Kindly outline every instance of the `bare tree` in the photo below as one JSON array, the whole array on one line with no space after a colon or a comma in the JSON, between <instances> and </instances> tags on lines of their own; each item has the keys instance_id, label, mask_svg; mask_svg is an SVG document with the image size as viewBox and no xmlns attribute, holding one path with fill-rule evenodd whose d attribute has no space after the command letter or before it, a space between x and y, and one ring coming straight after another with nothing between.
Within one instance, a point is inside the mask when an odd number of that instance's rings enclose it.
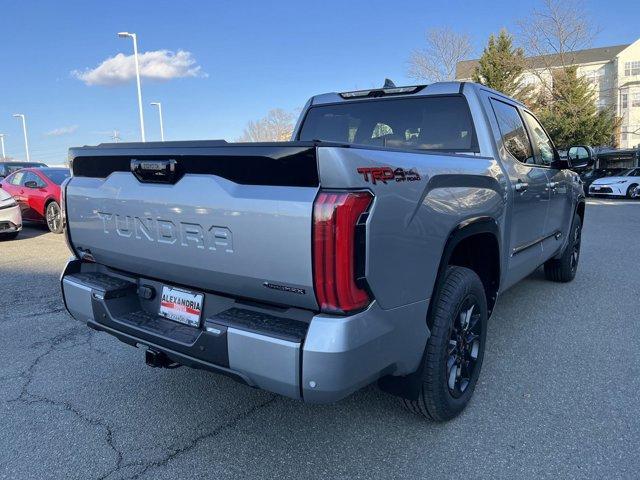
<instances>
[{"instance_id":1,"label":"bare tree","mask_svg":"<svg viewBox=\"0 0 640 480\"><path fill-rule=\"evenodd\" d=\"M527 55L527 69L539 79L545 95L549 96L552 83L552 74L554 70L564 69L576 63L575 51L588 48L591 44L597 32L585 10L583 0L541 0L541 7L533 10L531 15L517 22L520 32L520 41Z\"/></svg>"},{"instance_id":2,"label":"bare tree","mask_svg":"<svg viewBox=\"0 0 640 480\"><path fill-rule=\"evenodd\" d=\"M430 29L426 35L426 46L413 52L408 62L408 76L421 81L425 80L429 82L455 80L456 67L457 63L468 58L471 54L473 49L468 35L458 33L448 28Z\"/></svg>"},{"instance_id":3,"label":"bare tree","mask_svg":"<svg viewBox=\"0 0 640 480\"><path fill-rule=\"evenodd\" d=\"M294 115L281 109L273 109L268 112L267 116L258 120L248 122L241 137L237 141L245 142L289 141L294 127Z\"/></svg>"}]
</instances>

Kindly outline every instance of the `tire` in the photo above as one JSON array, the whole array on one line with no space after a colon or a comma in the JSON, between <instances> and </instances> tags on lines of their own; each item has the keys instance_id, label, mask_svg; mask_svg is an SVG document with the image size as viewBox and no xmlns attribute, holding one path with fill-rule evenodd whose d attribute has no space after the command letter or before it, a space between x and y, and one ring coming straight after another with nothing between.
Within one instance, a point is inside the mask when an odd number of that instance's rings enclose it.
<instances>
[{"instance_id":1,"label":"tire","mask_svg":"<svg viewBox=\"0 0 640 480\"><path fill-rule=\"evenodd\" d=\"M570 238L560 258L553 258L544 263L544 267L545 277L549 280L557 282L571 282L575 277L577 270L580 254L581 236L582 224L580 216L575 213L570 234Z\"/></svg>"},{"instance_id":2,"label":"tire","mask_svg":"<svg viewBox=\"0 0 640 480\"><path fill-rule=\"evenodd\" d=\"M635 198L634 195L635 190L638 186L637 184L633 184L629 186L626 193L626 197L629 199L631 199Z\"/></svg>"},{"instance_id":3,"label":"tire","mask_svg":"<svg viewBox=\"0 0 640 480\"><path fill-rule=\"evenodd\" d=\"M5 241L12 240L16 239L19 233L20 232L11 232L13 233L8 233L0 234L0 241Z\"/></svg>"},{"instance_id":4,"label":"tire","mask_svg":"<svg viewBox=\"0 0 640 480\"><path fill-rule=\"evenodd\" d=\"M63 230L62 216L60 207L58 203L53 201L47 205L45 214L45 218L47 226L52 233L60 234Z\"/></svg>"},{"instance_id":5,"label":"tire","mask_svg":"<svg viewBox=\"0 0 640 480\"><path fill-rule=\"evenodd\" d=\"M418 400L402 400L405 407L412 412L432 421L442 422L452 419L463 411L473 394L481 369L485 347L488 312L485 291L482 283L476 272L463 267L451 266L447 269L432 310L433 326L427 344L424 361L423 378Z\"/></svg>"}]
</instances>

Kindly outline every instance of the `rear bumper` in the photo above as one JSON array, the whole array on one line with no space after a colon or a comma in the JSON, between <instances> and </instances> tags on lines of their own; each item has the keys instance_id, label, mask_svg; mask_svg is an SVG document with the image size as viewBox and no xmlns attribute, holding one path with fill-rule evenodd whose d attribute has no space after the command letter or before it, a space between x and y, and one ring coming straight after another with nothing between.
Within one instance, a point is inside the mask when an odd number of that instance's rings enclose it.
<instances>
[{"instance_id":1,"label":"rear bumper","mask_svg":"<svg viewBox=\"0 0 640 480\"><path fill-rule=\"evenodd\" d=\"M137 286L142 283L162 288L159 282L116 274L94 264L82 264L77 260L71 260L61 278L64 302L70 314L97 330L106 332L126 343L164 353L172 360L181 364L230 376L248 385L312 403L323 403L336 401L385 375L407 375L417 369L429 334L425 321L428 304L427 300L391 310L382 310L375 302L365 311L346 317L328 316L294 308L282 309L246 303L209 293L205 294L203 319L199 328L185 326L157 316L154 304L138 297Z\"/></svg>"},{"instance_id":2,"label":"rear bumper","mask_svg":"<svg viewBox=\"0 0 640 480\"><path fill-rule=\"evenodd\" d=\"M22 220L20 207L17 205L12 207L0 209L0 234L7 233L13 233L22 230Z\"/></svg>"}]
</instances>

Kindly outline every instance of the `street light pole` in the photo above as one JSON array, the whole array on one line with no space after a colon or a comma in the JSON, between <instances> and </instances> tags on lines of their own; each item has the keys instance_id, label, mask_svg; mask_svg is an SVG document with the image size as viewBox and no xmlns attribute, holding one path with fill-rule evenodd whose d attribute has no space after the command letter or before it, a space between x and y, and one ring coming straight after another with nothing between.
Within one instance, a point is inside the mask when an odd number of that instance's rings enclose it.
<instances>
[{"instance_id":1,"label":"street light pole","mask_svg":"<svg viewBox=\"0 0 640 480\"><path fill-rule=\"evenodd\" d=\"M163 143L165 140L164 136L163 121L162 106L161 102L151 102L150 104L158 107L159 117L160 126L161 140Z\"/></svg>"},{"instance_id":2,"label":"street light pole","mask_svg":"<svg viewBox=\"0 0 640 480\"><path fill-rule=\"evenodd\" d=\"M27 162L30 162L30 157L28 141L26 122L25 115L23 114L13 114L13 117L20 118L21 118L23 128L24 140L25 144L26 158Z\"/></svg>"},{"instance_id":3,"label":"street light pole","mask_svg":"<svg viewBox=\"0 0 640 480\"><path fill-rule=\"evenodd\" d=\"M0 143L2 154L2 158L5 159L6 159L5 147L4 142L4 138L5 134L0 134Z\"/></svg>"},{"instance_id":4,"label":"street light pole","mask_svg":"<svg viewBox=\"0 0 640 480\"><path fill-rule=\"evenodd\" d=\"M140 127L141 133L141 138L142 142L146 142L145 135L144 119L142 99L139 64L138 55L137 36L135 33L123 32L119 32L118 35L121 38L132 38L133 42L134 52L134 59L136 74L137 91L139 112Z\"/></svg>"}]
</instances>

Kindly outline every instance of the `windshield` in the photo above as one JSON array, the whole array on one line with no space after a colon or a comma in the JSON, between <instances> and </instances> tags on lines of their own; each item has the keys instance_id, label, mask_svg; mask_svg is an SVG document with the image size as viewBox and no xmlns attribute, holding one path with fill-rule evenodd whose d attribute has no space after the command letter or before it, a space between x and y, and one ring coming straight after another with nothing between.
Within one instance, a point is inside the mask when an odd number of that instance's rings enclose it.
<instances>
[{"instance_id":1,"label":"windshield","mask_svg":"<svg viewBox=\"0 0 640 480\"><path fill-rule=\"evenodd\" d=\"M300 141L313 141L317 140L379 147L453 151L460 152L477 150L472 120L466 100L461 96L439 96L437 97L424 97L362 100L345 103L313 107L308 111L299 136Z\"/></svg>"},{"instance_id":2,"label":"windshield","mask_svg":"<svg viewBox=\"0 0 640 480\"><path fill-rule=\"evenodd\" d=\"M66 169L42 169L42 172L53 182L58 185L61 185L64 180L70 176L70 171Z\"/></svg>"}]
</instances>

